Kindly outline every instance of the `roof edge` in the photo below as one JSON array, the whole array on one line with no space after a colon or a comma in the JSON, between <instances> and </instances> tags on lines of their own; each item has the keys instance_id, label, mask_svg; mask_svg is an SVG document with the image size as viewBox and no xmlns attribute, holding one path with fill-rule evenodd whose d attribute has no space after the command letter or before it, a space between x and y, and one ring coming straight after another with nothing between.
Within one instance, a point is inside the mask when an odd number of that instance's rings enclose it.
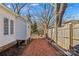
<instances>
[{"instance_id":1,"label":"roof edge","mask_svg":"<svg viewBox=\"0 0 79 59\"><path fill-rule=\"evenodd\" d=\"M2 4L0 2L0 6L10 13L16 16L20 16L18 14L12 11L8 8Z\"/></svg>"}]
</instances>

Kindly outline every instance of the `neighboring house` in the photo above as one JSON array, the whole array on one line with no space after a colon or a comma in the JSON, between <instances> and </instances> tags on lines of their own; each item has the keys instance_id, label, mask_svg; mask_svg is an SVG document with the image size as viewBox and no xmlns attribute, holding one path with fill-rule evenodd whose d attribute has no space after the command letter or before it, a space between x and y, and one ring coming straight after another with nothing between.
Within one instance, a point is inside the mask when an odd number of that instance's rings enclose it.
<instances>
[{"instance_id":1,"label":"neighboring house","mask_svg":"<svg viewBox=\"0 0 79 59\"><path fill-rule=\"evenodd\" d=\"M64 26L66 24L75 24L79 23L79 20L71 20L63 22L62 26Z\"/></svg>"},{"instance_id":2,"label":"neighboring house","mask_svg":"<svg viewBox=\"0 0 79 59\"><path fill-rule=\"evenodd\" d=\"M0 52L14 45L15 43L16 45L17 40L25 40L29 38L30 38L30 34L29 30L32 28L28 27L30 28L27 27L31 25L27 23L27 20L29 20L25 18L20 16L17 14L13 12L9 9L3 5L1 3L0 6ZM28 33L27 34L27 32L28 32ZM29 35L29 36L28 37L28 35Z\"/></svg>"}]
</instances>

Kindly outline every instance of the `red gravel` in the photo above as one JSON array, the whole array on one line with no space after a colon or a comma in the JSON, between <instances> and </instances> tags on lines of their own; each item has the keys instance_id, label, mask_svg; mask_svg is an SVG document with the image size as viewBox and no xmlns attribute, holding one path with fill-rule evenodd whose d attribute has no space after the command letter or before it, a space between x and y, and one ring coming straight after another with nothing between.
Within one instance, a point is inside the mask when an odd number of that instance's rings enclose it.
<instances>
[{"instance_id":1,"label":"red gravel","mask_svg":"<svg viewBox=\"0 0 79 59\"><path fill-rule=\"evenodd\" d=\"M59 55L58 56L62 54L60 52L62 51L57 51L59 50L55 49L55 47L50 45L47 41L48 40L42 39L33 39L31 43L30 43L28 47L25 48L22 54L24 56L55 56Z\"/></svg>"}]
</instances>

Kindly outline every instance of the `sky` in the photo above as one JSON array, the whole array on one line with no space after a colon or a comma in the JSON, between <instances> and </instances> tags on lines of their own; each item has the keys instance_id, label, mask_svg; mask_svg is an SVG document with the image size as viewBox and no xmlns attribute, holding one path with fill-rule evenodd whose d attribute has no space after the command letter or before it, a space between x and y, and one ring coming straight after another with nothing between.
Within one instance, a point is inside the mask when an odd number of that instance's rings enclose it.
<instances>
[{"instance_id":1,"label":"sky","mask_svg":"<svg viewBox=\"0 0 79 59\"><path fill-rule=\"evenodd\" d=\"M74 20L79 20L79 3L69 3L67 8L65 12L63 17L63 21ZM29 4L31 3L27 4L29 5L30 8L31 7L30 13L33 15L39 15L40 13L43 9L42 8L43 4L39 4L38 2L37 4L33 3ZM26 5L21 12L23 14L21 15L26 15L27 14L27 10L28 8ZM10 8L11 8L11 5L9 4L6 5ZM21 3L20 5L22 5ZM33 11L33 12L32 13L32 11Z\"/></svg>"},{"instance_id":2,"label":"sky","mask_svg":"<svg viewBox=\"0 0 79 59\"><path fill-rule=\"evenodd\" d=\"M66 21L67 19L67 21L70 20L79 20L79 3L72 3L68 4L68 6L63 17L63 21L64 19Z\"/></svg>"}]
</instances>

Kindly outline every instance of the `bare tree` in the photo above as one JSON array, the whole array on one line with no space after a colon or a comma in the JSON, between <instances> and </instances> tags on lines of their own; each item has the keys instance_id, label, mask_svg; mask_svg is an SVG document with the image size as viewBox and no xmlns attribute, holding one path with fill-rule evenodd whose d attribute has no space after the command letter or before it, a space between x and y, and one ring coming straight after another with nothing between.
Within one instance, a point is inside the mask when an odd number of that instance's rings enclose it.
<instances>
[{"instance_id":1,"label":"bare tree","mask_svg":"<svg viewBox=\"0 0 79 59\"><path fill-rule=\"evenodd\" d=\"M57 3L55 7L56 9L55 13L56 11L56 23L59 28L61 25L63 16L67 7L67 3Z\"/></svg>"},{"instance_id":2,"label":"bare tree","mask_svg":"<svg viewBox=\"0 0 79 59\"><path fill-rule=\"evenodd\" d=\"M41 19L41 22L40 22L42 25L44 29L44 35L47 35L48 29L49 29L49 27L52 27L54 24L55 23L55 20L56 20L56 26L58 26L58 27L61 26L61 23L62 23L62 19L65 12L65 11L67 7L67 4L66 3L58 3L54 7L49 6L49 4L45 4L43 5L44 11L43 12L42 11L40 16L41 16L40 19ZM56 19L55 19L55 16L56 16ZM49 6L49 7L48 6ZM48 8L47 7L48 7Z\"/></svg>"},{"instance_id":3,"label":"bare tree","mask_svg":"<svg viewBox=\"0 0 79 59\"><path fill-rule=\"evenodd\" d=\"M41 25L42 26L44 31L44 35L46 36L48 32L48 28L52 26L55 19L54 16L53 10L54 10L52 6L49 4L43 4L42 8L43 8L38 17L40 21Z\"/></svg>"},{"instance_id":4,"label":"bare tree","mask_svg":"<svg viewBox=\"0 0 79 59\"><path fill-rule=\"evenodd\" d=\"M58 39L58 32L57 27L60 27L62 23L62 19L64 14L67 7L67 4L65 3L56 3L55 5L54 3L54 8L55 12L54 10L55 14L55 31L54 29L55 33L55 37L56 36L55 38L57 43Z\"/></svg>"},{"instance_id":5,"label":"bare tree","mask_svg":"<svg viewBox=\"0 0 79 59\"><path fill-rule=\"evenodd\" d=\"M17 3L10 3L6 4L8 3L3 3L6 7L8 4L12 7L9 9L12 9L15 13L20 14L21 10L26 6L26 3L21 3L23 4Z\"/></svg>"}]
</instances>

